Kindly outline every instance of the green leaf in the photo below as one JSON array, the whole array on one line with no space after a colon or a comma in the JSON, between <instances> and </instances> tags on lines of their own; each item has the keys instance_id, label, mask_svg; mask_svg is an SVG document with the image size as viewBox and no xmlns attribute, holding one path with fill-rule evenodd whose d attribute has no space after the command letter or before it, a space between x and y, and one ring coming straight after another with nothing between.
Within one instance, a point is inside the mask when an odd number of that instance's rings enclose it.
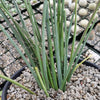
<instances>
[{"instance_id":1,"label":"green leaf","mask_svg":"<svg viewBox=\"0 0 100 100\"><path fill-rule=\"evenodd\" d=\"M61 87L61 89L63 89L65 84L68 77L68 75L70 72L72 65L73 64L78 52L79 52L80 48L81 45L84 40L84 39L89 28L92 22L97 10L98 9L100 5L100 0L97 5L96 9L95 9L93 14L92 17L91 17L87 27L86 28L81 38L76 50L74 53L74 54L71 60L70 61L69 67L68 70L66 77L63 81Z\"/></svg>"},{"instance_id":2,"label":"green leaf","mask_svg":"<svg viewBox=\"0 0 100 100\"><path fill-rule=\"evenodd\" d=\"M42 26L42 52L43 66L44 72L45 76L44 74L45 80L45 81L47 89L49 89L49 84L47 71L46 60L47 62L46 58L45 45L45 30L46 18L46 14L47 4L47 0L44 1L43 13Z\"/></svg>"},{"instance_id":3,"label":"green leaf","mask_svg":"<svg viewBox=\"0 0 100 100\"><path fill-rule=\"evenodd\" d=\"M16 49L25 62L29 68L31 72L35 78L40 87L42 86L40 85L38 80L37 77L36 73L34 72L34 68L33 70L30 64L27 60L24 55L16 44L12 39L10 36L0 24L0 27L1 29L8 38L13 45ZM35 65L34 64L34 66L35 66Z\"/></svg>"},{"instance_id":4,"label":"green leaf","mask_svg":"<svg viewBox=\"0 0 100 100\"><path fill-rule=\"evenodd\" d=\"M64 79L66 76L68 67L67 62L68 50L68 45L71 31L72 21L73 23L74 13L76 12L73 12L72 17L70 23L69 29L67 33L66 19L66 15L65 18L65 23L64 21L65 29L65 49L64 62Z\"/></svg>"},{"instance_id":5,"label":"green leaf","mask_svg":"<svg viewBox=\"0 0 100 100\"><path fill-rule=\"evenodd\" d=\"M49 95L45 86L43 82L39 73L39 71L37 67L35 67L35 70L39 79L43 89L47 96L49 96Z\"/></svg>"},{"instance_id":6,"label":"green leaf","mask_svg":"<svg viewBox=\"0 0 100 100\"><path fill-rule=\"evenodd\" d=\"M69 65L71 61L74 53L75 43L76 37L76 33L77 21L77 4L78 0L75 0L75 22L74 33L73 37L72 46L71 55Z\"/></svg>"},{"instance_id":7,"label":"green leaf","mask_svg":"<svg viewBox=\"0 0 100 100\"><path fill-rule=\"evenodd\" d=\"M3 75L0 75L0 78L2 78L18 86L22 88L28 92L32 94L37 95L29 89L24 86L21 84L17 82L16 81L9 78Z\"/></svg>"},{"instance_id":8,"label":"green leaf","mask_svg":"<svg viewBox=\"0 0 100 100\"><path fill-rule=\"evenodd\" d=\"M43 80L44 84L45 82L44 75L42 63L41 54L40 48L38 44L40 44L41 44L41 42L39 43L38 41L38 37L36 33L37 33L37 32L36 28L37 30L35 23L35 21L33 20L35 20L32 8L29 1L26 2L25 0L26 7L27 5L27 10L29 14L30 18L30 22L32 23L32 27L34 35L35 44L36 50L36 52L35 52L37 56L36 56L38 59L39 65L40 67ZM28 4L29 4L29 5L28 6Z\"/></svg>"},{"instance_id":9,"label":"green leaf","mask_svg":"<svg viewBox=\"0 0 100 100\"><path fill-rule=\"evenodd\" d=\"M58 89L57 83L57 79L56 75L54 62L53 53L52 47L51 34L50 29L49 16L48 10L47 8L46 19L46 29L47 33L48 45L50 58L50 64L52 72L53 84L56 90Z\"/></svg>"},{"instance_id":10,"label":"green leaf","mask_svg":"<svg viewBox=\"0 0 100 100\"><path fill-rule=\"evenodd\" d=\"M76 59L75 63L70 73L69 73L67 81L69 82L74 71L75 67L77 64L81 54L82 54L82 51L85 45L90 34L94 26L96 21L98 20L96 19L93 23L89 31L86 36L86 37L82 45L77 58Z\"/></svg>"},{"instance_id":11,"label":"green leaf","mask_svg":"<svg viewBox=\"0 0 100 100\"><path fill-rule=\"evenodd\" d=\"M2 95L2 91L0 91L0 97Z\"/></svg>"},{"instance_id":12,"label":"green leaf","mask_svg":"<svg viewBox=\"0 0 100 100\"><path fill-rule=\"evenodd\" d=\"M64 58L64 29L63 31L64 25L63 27L64 19L64 0L62 0L61 14L61 21L59 27L60 25L59 29L60 28L59 38L60 46L60 50L61 62L61 66L63 66ZM63 70L63 67L62 68Z\"/></svg>"},{"instance_id":13,"label":"green leaf","mask_svg":"<svg viewBox=\"0 0 100 100\"><path fill-rule=\"evenodd\" d=\"M44 1L43 13L42 26L42 32L40 31L36 21L32 7L30 3L30 0L24 0L25 6L27 10L29 17L30 23L31 23L34 36L34 42L31 38L29 31L26 26L26 24L24 20L20 10L15 0L13 0L14 3L17 11L20 18L21 25L13 18L11 13L9 11L5 5L5 4L4 0L1 0L0 7L0 13L8 25L14 35L25 51L25 53L27 56L29 60L29 63L27 60L24 55L20 50L16 44L10 36L4 29L0 24L0 27L2 30L7 36L11 42L15 47L28 66L30 70L31 71L40 87L41 88L45 91L46 95L49 96L47 92L47 91L49 88L53 88L56 90L59 88L63 90L64 91L65 90L66 82L67 81L69 81L74 71L78 68L81 63L87 59L87 58L77 65L79 59L82 52L83 48L85 45L87 40L90 33L87 34L89 28L92 22L97 10L100 6L100 0L99 0L96 8L94 11L93 15L90 20L87 27L84 32L82 37L79 42L78 46L76 49L76 51L74 51L75 47L76 36L77 14L77 4L78 0L75 1L75 10L70 21L70 25L68 29L67 30L66 22L66 18L64 8L64 0L57 0L59 1L53 0L53 9L51 8L50 4L50 0L47 0ZM75 26L73 38L71 54L69 65L68 67L67 55L68 57L68 46L71 30L72 25L74 16L75 13ZM47 35L48 46L49 54L47 54L45 46L45 36ZM51 29L52 27L53 39L51 36ZM49 10L48 7L48 1L49 1ZM50 9L50 16L48 12ZM54 55L57 58L55 59L54 59ZM57 4L57 10L56 7L56 2ZM51 21L51 25L50 27L50 23ZM55 69L57 69L57 73L56 71ZM55 53L55 54L52 53L56 52ZM65 43L65 47L64 45Z\"/></svg>"},{"instance_id":14,"label":"green leaf","mask_svg":"<svg viewBox=\"0 0 100 100\"><path fill-rule=\"evenodd\" d=\"M74 70L73 72L75 72L78 67L88 59L92 57L92 55L90 55L78 64L77 65Z\"/></svg>"},{"instance_id":15,"label":"green leaf","mask_svg":"<svg viewBox=\"0 0 100 100\"><path fill-rule=\"evenodd\" d=\"M18 7L18 6L15 0L13 0L13 2L15 6L19 16L24 29L27 31L28 31L27 27L26 26L23 18L20 10Z\"/></svg>"},{"instance_id":16,"label":"green leaf","mask_svg":"<svg viewBox=\"0 0 100 100\"><path fill-rule=\"evenodd\" d=\"M55 3L54 1L54 27L55 31L54 36L54 44L56 57L57 68L58 82L59 88L61 86L62 78L61 64L60 55L59 41L58 29L57 24L56 8Z\"/></svg>"},{"instance_id":17,"label":"green leaf","mask_svg":"<svg viewBox=\"0 0 100 100\"><path fill-rule=\"evenodd\" d=\"M30 20L31 24L32 22L33 33L36 34L37 38L39 42L40 45L41 43L41 36L39 30L39 26L38 28L36 20L34 16L33 9L32 8L29 0L25 1L27 0L24 0L24 2L25 4L30 17L31 17Z\"/></svg>"}]
</instances>

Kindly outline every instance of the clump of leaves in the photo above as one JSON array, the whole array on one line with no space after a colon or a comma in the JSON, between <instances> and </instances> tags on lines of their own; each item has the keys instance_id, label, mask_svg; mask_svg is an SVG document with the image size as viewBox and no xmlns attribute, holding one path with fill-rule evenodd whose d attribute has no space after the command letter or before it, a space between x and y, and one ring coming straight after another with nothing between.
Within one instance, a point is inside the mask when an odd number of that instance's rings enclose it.
<instances>
[{"instance_id":1,"label":"clump of leaves","mask_svg":"<svg viewBox=\"0 0 100 100\"><path fill-rule=\"evenodd\" d=\"M78 64L78 61L91 31L93 27L96 20L94 22L92 25L91 24L95 15L97 10L100 5L100 0L99 0L96 8L89 22L87 27L84 32L76 49L75 48L76 35L77 15L77 4L78 0L75 0L75 11L74 11L71 19L69 28L67 28L66 23L66 18L64 8L64 0L58 0L57 3L57 10L56 7L56 0L53 0L53 13L50 5L50 0L44 0L43 15L41 32L40 33L39 28L36 22L35 16L33 12L33 10L30 3L30 0L23 0L26 8L29 15L29 19L31 23L34 36L34 41L32 40L28 29L16 2L16 0L13 0L13 2L19 15L20 19L22 25L21 25L15 20L7 9L3 1L4 0L0 0L2 1L0 5L0 14L2 15L6 22L9 26L16 38L24 49L25 53L29 59L29 63L28 61L25 57L21 51L10 36L2 26L1 24L0 27L2 30L7 36L11 42L15 47L19 53L26 63L29 68L31 72L35 78L40 88L44 90L47 96L49 96L48 92L46 91L50 89L50 88L54 88L56 90L60 89L64 91L66 87L66 82L69 82L73 73L79 66L82 63L89 58L90 58L90 56ZM74 14L75 16L75 25L73 38L72 47L70 58L69 63L67 59L68 53L68 47L69 39L71 31L72 24L73 18ZM48 53L46 52L45 43L46 42L45 37L47 34L48 49ZM10 23L9 18L11 19L12 23ZM53 39L50 35L53 34ZM88 30L90 26L91 25L91 27L89 31ZM49 12L50 10L50 16L49 14L48 10ZM55 57L55 62L54 59L54 55ZM52 34L51 32L51 28L52 30ZM50 25L51 22L51 27ZM52 52L54 52L55 50L55 53ZM50 17L50 21L49 19Z\"/></svg>"}]
</instances>

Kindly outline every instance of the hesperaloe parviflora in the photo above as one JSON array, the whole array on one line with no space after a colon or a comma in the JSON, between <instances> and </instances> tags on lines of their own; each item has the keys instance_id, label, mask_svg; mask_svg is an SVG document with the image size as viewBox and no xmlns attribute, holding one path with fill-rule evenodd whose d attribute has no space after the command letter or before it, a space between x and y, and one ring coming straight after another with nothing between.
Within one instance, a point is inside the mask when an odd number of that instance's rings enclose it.
<instances>
[{"instance_id":1,"label":"hesperaloe parviflora","mask_svg":"<svg viewBox=\"0 0 100 100\"><path fill-rule=\"evenodd\" d=\"M40 27L37 24L34 13L29 0L23 0L28 13L30 22L32 27L32 29L34 36L34 42L31 38L29 31L23 18L20 10L17 5L16 0L12 0L15 6L19 16L21 25L13 18L9 11L4 4L6 3L2 0L1 0L0 7L0 13L3 17L16 38L24 49L25 53L29 59L29 63L21 51L15 43L10 36L2 26L1 24L0 26L1 30L5 33L11 42L15 47L19 53L26 63L37 82L40 88L44 90L47 96L49 96L48 92L46 91L50 89L50 88L54 88L56 90L60 89L64 91L65 89L66 82L69 82L73 73L79 66L82 63L90 57L90 56L84 60L79 64L78 63L80 56L85 45L87 40L96 20L94 22L93 21L94 16L95 16L96 12L100 5L100 0L99 0L95 10L89 22L87 27L84 32L76 49L75 51L76 32L77 18L77 4L78 0L75 0L75 11L74 11L71 19L69 28L67 28L66 23L66 18L64 8L64 0L60 1L62 0L55 1L57 0L53 0L53 11L52 13L52 9L50 6L50 0L44 0L43 15L41 33L39 30ZM75 15L75 25L73 38L72 47L70 58L69 63L67 59L68 53L68 47L69 39L71 31L72 23L74 15ZM48 49L48 53L46 52L45 45L46 40L45 39L46 33L47 35ZM90 26L92 27L90 29L88 33L88 30ZM12 23L10 23L9 18L11 19ZM57 10L56 7L56 2L57 4ZM52 34L51 33L51 28L52 30ZM50 36L53 34L53 39L52 36ZM50 11L50 15L49 13L48 11ZM92 26L91 24L93 22L93 23ZM50 24L51 22L51 26ZM55 50L55 54L54 52ZM55 56L55 60L54 58Z\"/></svg>"}]
</instances>

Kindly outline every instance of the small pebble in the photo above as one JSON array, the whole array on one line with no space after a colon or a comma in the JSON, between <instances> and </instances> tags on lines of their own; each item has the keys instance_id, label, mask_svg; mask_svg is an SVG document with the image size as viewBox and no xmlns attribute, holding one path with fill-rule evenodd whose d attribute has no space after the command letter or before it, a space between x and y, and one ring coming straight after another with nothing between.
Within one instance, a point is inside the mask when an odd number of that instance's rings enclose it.
<instances>
[{"instance_id":1,"label":"small pebble","mask_svg":"<svg viewBox=\"0 0 100 100\"><path fill-rule=\"evenodd\" d=\"M96 6L96 4L94 3L90 3L88 7L90 10L95 10Z\"/></svg>"},{"instance_id":2,"label":"small pebble","mask_svg":"<svg viewBox=\"0 0 100 100\"><path fill-rule=\"evenodd\" d=\"M79 5L83 7L86 7L87 5L87 0L79 0Z\"/></svg>"},{"instance_id":3,"label":"small pebble","mask_svg":"<svg viewBox=\"0 0 100 100\"><path fill-rule=\"evenodd\" d=\"M95 38L95 32L96 31L92 30L89 36L88 40L94 40Z\"/></svg>"},{"instance_id":4,"label":"small pebble","mask_svg":"<svg viewBox=\"0 0 100 100\"><path fill-rule=\"evenodd\" d=\"M96 33L97 32L100 32L100 23L98 23L95 28Z\"/></svg>"},{"instance_id":5,"label":"small pebble","mask_svg":"<svg viewBox=\"0 0 100 100\"><path fill-rule=\"evenodd\" d=\"M96 13L93 19L94 21L97 17L98 20L98 16L99 17L97 13ZM93 14L90 14L90 18L91 18Z\"/></svg>"},{"instance_id":6,"label":"small pebble","mask_svg":"<svg viewBox=\"0 0 100 100\"><path fill-rule=\"evenodd\" d=\"M82 27L86 28L88 24L88 20L86 19L84 19L79 22L79 23Z\"/></svg>"},{"instance_id":7,"label":"small pebble","mask_svg":"<svg viewBox=\"0 0 100 100\"><path fill-rule=\"evenodd\" d=\"M65 8L64 11L65 9L66 16L68 16L72 13L68 10L70 9Z\"/></svg>"},{"instance_id":8,"label":"small pebble","mask_svg":"<svg viewBox=\"0 0 100 100\"><path fill-rule=\"evenodd\" d=\"M88 13L87 9L81 8L78 13L79 13L80 16L86 16Z\"/></svg>"},{"instance_id":9,"label":"small pebble","mask_svg":"<svg viewBox=\"0 0 100 100\"><path fill-rule=\"evenodd\" d=\"M70 23L70 21L66 21L66 26L69 27Z\"/></svg>"},{"instance_id":10,"label":"small pebble","mask_svg":"<svg viewBox=\"0 0 100 100\"><path fill-rule=\"evenodd\" d=\"M76 33L78 34L80 30L80 28L77 24L76 29ZM74 29L75 25L73 25L71 29L71 30L74 34Z\"/></svg>"},{"instance_id":11,"label":"small pebble","mask_svg":"<svg viewBox=\"0 0 100 100\"><path fill-rule=\"evenodd\" d=\"M75 2L71 4L70 9L72 12L75 8ZM79 5L77 3L77 11L79 9Z\"/></svg>"}]
</instances>

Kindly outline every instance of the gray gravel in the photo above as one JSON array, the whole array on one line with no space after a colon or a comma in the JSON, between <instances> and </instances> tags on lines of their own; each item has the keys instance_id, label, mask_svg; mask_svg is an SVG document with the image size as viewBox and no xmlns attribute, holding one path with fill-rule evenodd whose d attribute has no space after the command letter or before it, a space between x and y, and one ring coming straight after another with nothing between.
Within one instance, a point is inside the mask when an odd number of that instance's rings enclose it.
<instances>
[{"instance_id":1,"label":"gray gravel","mask_svg":"<svg viewBox=\"0 0 100 100\"><path fill-rule=\"evenodd\" d=\"M46 96L43 91L44 90L39 89L39 88L33 76L31 75L29 70L27 68L24 72L23 70L23 74L21 74L21 76L16 79L19 82L25 86L29 88L37 94L37 96L32 95L28 93L22 89L17 86L13 85L11 85L9 90L8 91L8 97L7 95L8 99L6 100L100 100L100 72L98 70L88 66L82 65L81 66L79 69L78 68L71 79L71 82L66 84L67 87L65 92L61 91L62 90L55 91L55 90L51 88L48 92L49 92L50 97L46 97Z\"/></svg>"}]
</instances>

